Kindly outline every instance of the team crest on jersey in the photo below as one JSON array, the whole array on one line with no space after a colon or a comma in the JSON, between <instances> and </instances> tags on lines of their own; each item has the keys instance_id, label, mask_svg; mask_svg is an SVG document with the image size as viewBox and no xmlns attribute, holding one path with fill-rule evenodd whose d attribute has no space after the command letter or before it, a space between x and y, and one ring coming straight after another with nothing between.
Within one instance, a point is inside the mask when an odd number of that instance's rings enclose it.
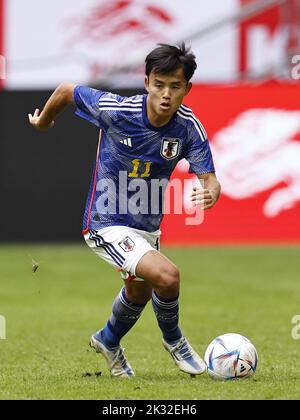
<instances>
[{"instance_id":1,"label":"team crest on jersey","mask_svg":"<svg viewBox=\"0 0 300 420\"><path fill-rule=\"evenodd\" d=\"M133 250L135 245L134 241L129 237L127 235L127 237L123 239L123 240L119 242L119 246L126 252L129 252Z\"/></svg>"},{"instance_id":2,"label":"team crest on jersey","mask_svg":"<svg viewBox=\"0 0 300 420\"><path fill-rule=\"evenodd\" d=\"M177 157L179 153L179 139L173 138L163 138L162 141L161 151L160 153L164 158L169 160Z\"/></svg>"}]
</instances>

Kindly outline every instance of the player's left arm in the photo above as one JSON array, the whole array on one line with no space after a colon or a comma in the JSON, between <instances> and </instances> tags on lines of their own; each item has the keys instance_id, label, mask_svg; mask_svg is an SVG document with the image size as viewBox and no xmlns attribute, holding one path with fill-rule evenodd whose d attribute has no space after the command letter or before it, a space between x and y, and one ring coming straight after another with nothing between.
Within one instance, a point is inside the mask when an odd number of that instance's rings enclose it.
<instances>
[{"instance_id":1,"label":"player's left arm","mask_svg":"<svg viewBox=\"0 0 300 420\"><path fill-rule=\"evenodd\" d=\"M203 189L194 187L191 197L192 202L197 205L201 205L204 210L212 208L216 203L220 195L221 191L221 186L214 172L198 175L197 175L200 181L204 188Z\"/></svg>"}]
</instances>

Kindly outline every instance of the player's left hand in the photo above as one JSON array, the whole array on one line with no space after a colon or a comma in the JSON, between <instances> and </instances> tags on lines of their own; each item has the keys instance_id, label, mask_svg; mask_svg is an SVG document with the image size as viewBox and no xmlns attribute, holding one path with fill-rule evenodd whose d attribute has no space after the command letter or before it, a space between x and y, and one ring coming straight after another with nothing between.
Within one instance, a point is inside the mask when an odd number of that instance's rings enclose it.
<instances>
[{"instance_id":1,"label":"player's left hand","mask_svg":"<svg viewBox=\"0 0 300 420\"><path fill-rule=\"evenodd\" d=\"M213 207L217 200L212 191L210 191L207 189L202 189L194 187L193 190L192 194L190 196L194 206L199 205L201 205L201 209L207 210Z\"/></svg>"}]
</instances>

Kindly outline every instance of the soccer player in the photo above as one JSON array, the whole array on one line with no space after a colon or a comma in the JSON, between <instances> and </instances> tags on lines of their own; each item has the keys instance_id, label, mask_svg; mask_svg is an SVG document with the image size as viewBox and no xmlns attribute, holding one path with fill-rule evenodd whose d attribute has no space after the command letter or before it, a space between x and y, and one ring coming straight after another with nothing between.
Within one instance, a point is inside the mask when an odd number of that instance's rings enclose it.
<instances>
[{"instance_id":1,"label":"soccer player","mask_svg":"<svg viewBox=\"0 0 300 420\"><path fill-rule=\"evenodd\" d=\"M214 206L220 194L220 185L216 177L211 152L205 130L190 108L181 103L192 87L190 80L197 66L194 54L183 44L176 46L160 44L146 57L145 86L147 94L125 97L87 87L66 83L61 84L50 97L41 113L36 109L33 115L28 114L30 125L39 130L46 130L54 126L54 118L70 104L74 103L77 107L76 114L96 125L100 130L98 151L84 216L84 236L87 243L95 253L120 271L124 284L112 306L112 313L105 326L91 336L90 345L105 357L112 376L131 377L135 373L126 358L119 342L138 320L146 304L150 299L163 337L163 345L170 354L181 371L194 375L203 373L207 367L183 335L178 325L180 276L178 268L159 251L160 226L163 214L162 203L163 188L159 188L158 199L152 192L155 185L165 186L179 160L184 158L190 163L190 172L195 173L204 184L204 189L194 188L191 200L205 210Z\"/></svg>"}]
</instances>

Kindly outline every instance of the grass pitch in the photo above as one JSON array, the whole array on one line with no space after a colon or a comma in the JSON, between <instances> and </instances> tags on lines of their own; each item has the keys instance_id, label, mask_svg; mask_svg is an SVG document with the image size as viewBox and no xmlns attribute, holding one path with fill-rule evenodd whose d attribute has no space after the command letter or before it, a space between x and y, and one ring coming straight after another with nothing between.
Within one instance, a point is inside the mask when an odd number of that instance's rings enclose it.
<instances>
[{"instance_id":1,"label":"grass pitch","mask_svg":"<svg viewBox=\"0 0 300 420\"><path fill-rule=\"evenodd\" d=\"M131 380L110 378L105 362L88 347L89 336L104 324L110 314L111 305L122 284L114 269L102 261L83 244L66 246L0 246L0 314L6 317L6 340L0 340L0 399L98 399L105 400L124 399L175 400L198 399L300 399L300 340L292 339L292 318L300 312L300 284L299 279L300 247L268 248L194 248L164 249L163 252L177 264L181 271L181 328L195 349L203 356L209 342L218 335L229 332L241 333L250 339L257 348L259 359L258 370L252 379L243 381L215 382L205 374L194 379L178 371L170 356L162 347L160 334L150 303L146 308L140 320L124 339L122 343L126 350L126 354L136 373L136 377ZM32 269L32 258L40 264L35 274Z\"/></svg>"}]
</instances>

